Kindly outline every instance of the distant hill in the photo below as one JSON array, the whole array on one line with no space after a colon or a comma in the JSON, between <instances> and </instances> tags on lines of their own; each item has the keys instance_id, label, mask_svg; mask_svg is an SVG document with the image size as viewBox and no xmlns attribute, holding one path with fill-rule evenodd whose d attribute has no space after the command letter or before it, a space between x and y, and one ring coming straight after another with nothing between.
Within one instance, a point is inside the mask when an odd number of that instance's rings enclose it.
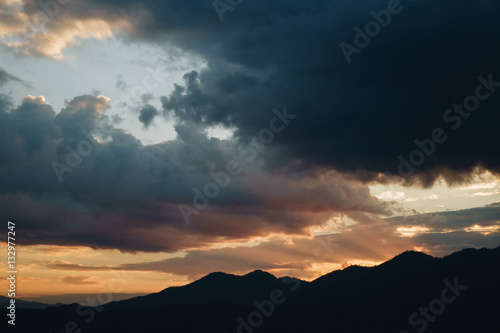
<instances>
[{"instance_id":1,"label":"distant hill","mask_svg":"<svg viewBox=\"0 0 500 333\"><path fill-rule=\"evenodd\" d=\"M105 302L110 302L110 299L118 301L129 299L134 297L146 295L145 293L109 293L102 297L98 297L98 294L74 294L52 295L47 296L27 297L20 297L23 301L38 302L53 305L59 305L76 303L85 305L89 304L89 300L91 305L101 305L100 300L108 300Z\"/></svg>"},{"instance_id":2,"label":"distant hill","mask_svg":"<svg viewBox=\"0 0 500 333\"><path fill-rule=\"evenodd\" d=\"M74 322L82 332L145 332L226 333L293 332L314 333L319 332L358 333L415 333L500 333L500 247L495 249L469 249L457 252L443 258L435 258L422 253L411 251L405 252L378 266L370 267L353 266L327 274L309 283L290 278L278 279L269 273L257 271L241 276L222 273L212 273L199 280L185 286L168 288L161 292L118 302L114 302L98 308L82 308L76 304L41 310L20 310L18 328L22 331L63 331L67 322Z\"/></svg>"},{"instance_id":3,"label":"distant hill","mask_svg":"<svg viewBox=\"0 0 500 333\"><path fill-rule=\"evenodd\" d=\"M16 308L23 309L44 309L49 307L50 305L42 303L36 302L26 301L18 299L16 299ZM6 297L0 296L0 308L4 309L10 305L10 301L11 299Z\"/></svg>"}]
</instances>

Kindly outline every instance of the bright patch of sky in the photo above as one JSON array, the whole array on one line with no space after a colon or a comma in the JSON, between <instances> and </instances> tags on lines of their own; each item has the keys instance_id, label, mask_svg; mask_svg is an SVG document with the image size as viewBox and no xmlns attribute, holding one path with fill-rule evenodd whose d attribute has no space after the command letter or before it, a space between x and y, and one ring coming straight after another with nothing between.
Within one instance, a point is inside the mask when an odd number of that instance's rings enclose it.
<instances>
[{"instance_id":1,"label":"bright patch of sky","mask_svg":"<svg viewBox=\"0 0 500 333\"><path fill-rule=\"evenodd\" d=\"M420 213L439 212L450 210L457 210L483 206L500 201L500 179L488 172L486 172L474 178L470 184L453 187L449 187L444 181L440 181L430 189L423 189L419 188L398 186L393 184L389 185L376 185L370 186L372 194L385 201L396 201L406 208L413 209Z\"/></svg>"}]
</instances>

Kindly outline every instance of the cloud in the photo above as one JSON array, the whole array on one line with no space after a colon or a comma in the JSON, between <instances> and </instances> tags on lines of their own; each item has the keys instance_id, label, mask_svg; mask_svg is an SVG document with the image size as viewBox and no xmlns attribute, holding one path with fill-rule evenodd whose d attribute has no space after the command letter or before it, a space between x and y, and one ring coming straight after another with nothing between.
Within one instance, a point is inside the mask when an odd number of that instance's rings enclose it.
<instances>
[{"instance_id":1,"label":"cloud","mask_svg":"<svg viewBox=\"0 0 500 333\"><path fill-rule=\"evenodd\" d=\"M499 117L500 97L495 93L455 131L450 122L443 119L444 112L474 93L480 75L486 78L491 72L494 82L500 81L500 67L496 59L500 53L500 47L489 42L495 37L492 27L499 26L495 16L500 5L485 1L457 5L452 1L433 2L423 1L402 3L404 9L348 66L339 47L340 42L353 43L355 26L361 27L374 18L368 13L386 8L387 1L373 1L362 5L348 1L318 1L306 3L288 0L273 2L256 1L226 15L233 17L220 23L213 8L207 2L197 1L175 6L172 1L154 2L144 8L149 19L140 21L133 38L153 41L166 39L204 57L208 64L208 69L199 73L186 73L184 84L162 100L165 113L176 116L183 121L192 121L209 126L220 125L237 128L235 134L240 138L252 135L268 122L268 110L278 105L288 105L293 114L300 114L300 120L273 143L285 149L266 161L271 167L288 166L291 160L300 162L302 168L329 167L353 173L368 180L373 180L386 171L398 174L399 155L407 158L417 147L414 141L428 139L435 128L442 128L448 137L446 143L438 146L435 153L429 157L405 183L429 186L441 175L450 183L465 181L477 165L498 173L500 169L500 160L488 152L494 151L497 138L495 126ZM134 9L135 2L129 1L127 5ZM461 45L469 45L465 51ZM134 18L125 5L125 10Z\"/></svg>"},{"instance_id":2,"label":"cloud","mask_svg":"<svg viewBox=\"0 0 500 333\"><path fill-rule=\"evenodd\" d=\"M279 276L289 275L307 279L318 277L317 266L339 268L346 262L356 262L363 261L375 264L391 258L394 254L402 252L410 245L409 240L395 236L388 236L380 237L383 231L378 228L368 228L361 224L358 229L350 231L346 229L346 234L328 235L320 235L313 237L293 237L293 244L285 243L281 237L272 237L268 239L262 239L251 245L243 246L236 244L229 244L225 247L206 250L196 250L188 251L185 256L163 260L124 264L113 266L86 266L64 262L57 262L45 263L48 268L60 270L91 271L112 270L141 271L151 271L172 274L182 276L188 276L188 280L194 280L214 271L222 271L237 274L244 274L257 269L263 269ZM368 240L361 240L369 234L375 236ZM375 251L370 246L378 246ZM358 246L362 242L367 246Z\"/></svg>"},{"instance_id":3,"label":"cloud","mask_svg":"<svg viewBox=\"0 0 500 333\"><path fill-rule=\"evenodd\" d=\"M93 285L100 284L99 282L95 281L93 281L91 276L77 276L71 275L69 276L64 276L61 278L63 282L67 284L78 285Z\"/></svg>"},{"instance_id":4,"label":"cloud","mask_svg":"<svg viewBox=\"0 0 500 333\"><path fill-rule=\"evenodd\" d=\"M128 84L123 80L123 76L122 75L118 75L116 79L116 81L115 85L120 91L124 91L128 88Z\"/></svg>"},{"instance_id":5,"label":"cloud","mask_svg":"<svg viewBox=\"0 0 500 333\"><path fill-rule=\"evenodd\" d=\"M499 24L494 13L500 9L500 4L484 0L458 5L450 0L435 3L428 1L402 2L403 12L392 17L390 24L347 64L339 45L343 42L354 44L355 26L363 28L373 18L370 12L385 9L388 1L380 0L359 4L344 0L323 0L307 3L290 0L281 0L271 3L260 0L226 13L227 17L222 24L211 2L196 0L180 4L175 1L95 1L72 2L60 7L58 12L44 27L44 32L12 46L30 53L59 58L63 57L62 50L86 38L106 39L113 35L131 42L146 42L168 48L174 45L187 53L199 55L207 64L206 71L186 73L184 85L177 85L173 93L162 98L164 114L186 122L191 121L203 126L223 126L236 129L235 136L241 140L256 133L269 121L268 110L281 105L288 105L294 114L300 114L300 120L272 143L280 150L264 161L269 168L300 168L304 169L329 168L352 173L366 181L401 181L407 185L431 186L437 178L443 177L450 183L465 182L478 167L499 173L500 162L495 154L490 154L495 148L500 97L494 91L478 111L462 119L458 130L453 129L456 122L443 119L444 112L475 92L479 75L500 82L500 66L496 60L500 52L500 46L490 42L495 38L494 28ZM380 176L387 172L398 174L399 156L406 158L418 148L414 140L427 140L435 128L442 128L448 139L418 167L414 175L404 180ZM29 16L40 10L36 5L24 3L21 11Z\"/></svg>"},{"instance_id":6,"label":"cloud","mask_svg":"<svg viewBox=\"0 0 500 333\"><path fill-rule=\"evenodd\" d=\"M423 251L434 256L443 256L455 251L467 248L496 247L500 239L500 207L498 203L482 207L436 214L423 214L382 219L376 219L370 224L344 224L337 221L335 227L325 228L324 234L307 237L301 236L292 236L285 239L280 235L253 239L246 243L221 243L209 249L188 250L183 256L163 260L129 263L112 266L108 265L91 266L59 261L41 262L49 269L79 271L101 271L118 270L156 272L185 276L190 280L195 280L213 271L224 271L241 275L258 268L267 270L278 276L288 275L311 280L320 274L352 264L375 265L391 258L397 254L409 249Z\"/></svg>"},{"instance_id":7,"label":"cloud","mask_svg":"<svg viewBox=\"0 0 500 333\"><path fill-rule=\"evenodd\" d=\"M209 138L205 130L190 122L176 125L178 139L153 145L144 145L130 134L112 126L106 112L110 106L110 100L104 96L82 95L67 101L65 106L57 115L43 97L26 96L20 106L0 111L0 150L12 157L0 162L0 217L22 221L25 244L82 245L94 248L116 248L123 251L176 251L180 249L206 248L223 241L241 240L273 234L310 235L310 227L326 223L332 216L349 215L361 221L369 221L368 215L389 215L391 205L372 196L367 186L333 171L297 174L274 174L261 167L262 156L250 162L247 153L242 155L233 141ZM210 200L210 205L200 213L192 216L188 226L178 207L181 202L192 206L196 191L206 191L206 185L214 182L214 176L226 171L228 161L237 161L241 167L242 173L229 179L230 185L219 189L220 194ZM247 152L250 146L244 145Z\"/></svg>"},{"instance_id":8,"label":"cloud","mask_svg":"<svg viewBox=\"0 0 500 333\"><path fill-rule=\"evenodd\" d=\"M143 123L146 128L151 124L154 119L160 113L153 106L148 104L143 107L140 111L139 120L142 124Z\"/></svg>"},{"instance_id":9,"label":"cloud","mask_svg":"<svg viewBox=\"0 0 500 333\"><path fill-rule=\"evenodd\" d=\"M134 271L153 271L185 276L192 280L214 271L222 271L243 274L258 268L267 270L278 276L293 276L310 280L319 276L318 266L321 272L326 273L335 269L339 269L347 262L355 263L359 262L370 263L374 265L389 259L413 246L412 239L405 238L389 232L385 224L373 224L369 227L363 223L351 228L343 229L342 233L326 235L318 235L314 237L293 237L293 245L287 243L280 237L276 237L262 241L252 246L232 246L207 250L193 250L188 252L186 256L151 262L123 264L114 268Z\"/></svg>"},{"instance_id":10,"label":"cloud","mask_svg":"<svg viewBox=\"0 0 500 333\"><path fill-rule=\"evenodd\" d=\"M63 2L55 1L39 2L8 0L3 0L0 4L0 8L5 19L0 26L0 36L4 41L5 45L27 56L33 55L58 59L66 59L62 51L70 47L79 46L79 41L91 38L101 40L110 38L117 31L131 31L132 27L126 19L116 14L100 14L98 10L87 8L77 1Z\"/></svg>"},{"instance_id":11,"label":"cloud","mask_svg":"<svg viewBox=\"0 0 500 333\"><path fill-rule=\"evenodd\" d=\"M28 18L26 14L18 9L18 5L20 5L22 1L12 0L0 0L0 38L6 36L24 33L26 29L25 23Z\"/></svg>"},{"instance_id":12,"label":"cloud","mask_svg":"<svg viewBox=\"0 0 500 333\"><path fill-rule=\"evenodd\" d=\"M21 84L25 86L25 87L32 88L32 86L26 82L22 80L16 76L6 71L2 68L0 66L0 87L4 86L5 85L10 82L16 82Z\"/></svg>"},{"instance_id":13,"label":"cloud","mask_svg":"<svg viewBox=\"0 0 500 333\"><path fill-rule=\"evenodd\" d=\"M60 261L52 261L50 262L41 262L48 268L58 270L82 271L94 271L111 270L113 266L90 266L78 264L70 263L72 262Z\"/></svg>"},{"instance_id":14,"label":"cloud","mask_svg":"<svg viewBox=\"0 0 500 333\"><path fill-rule=\"evenodd\" d=\"M215 270L240 273L245 273L257 267L273 272L278 276L289 275L309 279L318 275L317 266L335 267L340 268L345 262L356 263L362 262L375 264L388 260L397 254L409 249L415 249L436 256L441 256L466 248L497 247L500 240L500 203L482 207L436 214L422 214L405 217L397 217L379 220L371 224L357 224L350 226L343 226L333 234L316 236L311 238L293 237L293 245L279 237L269 239L253 246L228 247L206 251L197 250L189 251L186 256L151 262L124 264L118 268L129 270L154 271L182 275L188 275L191 280ZM326 266L326 264L332 264L338 266ZM313 262L317 267L310 266ZM406 229L406 235L401 229Z\"/></svg>"},{"instance_id":15,"label":"cloud","mask_svg":"<svg viewBox=\"0 0 500 333\"><path fill-rule=\"evenodd\" d=\"M434 232L439 232L463 230L468 227L471 227L477 224L488 226L500 225L500 203L497 202L486 206L461 210L435 213L415 214L417 215L391 217L391 218L386 219L391 223L408 226L417 226L430 228Z\"/></svg>"}]
</instances>

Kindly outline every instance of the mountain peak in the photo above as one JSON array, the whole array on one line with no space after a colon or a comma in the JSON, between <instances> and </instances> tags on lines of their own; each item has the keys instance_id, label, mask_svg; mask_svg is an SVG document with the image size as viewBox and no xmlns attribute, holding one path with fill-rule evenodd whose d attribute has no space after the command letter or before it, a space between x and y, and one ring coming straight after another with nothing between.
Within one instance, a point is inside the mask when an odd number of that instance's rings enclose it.
<instances>
[{"instance_id":1,"label":"mountain peak","mask_svg":"<svg viewBox=\"0 0 500 333\"><path fill-rule=\"evenodd\" d=\"M421 252L412 250L408 250L400 254L392 259L401 258L408 260L408 259L423 258L435 258L423 252Z\"/></svg>"},{"instance_id":2,"label":"mountain peak","mask_svg":"<svg viewBox=\"0 0 500 333\"><path fill-rule=\"evenodd\" d=\"M241 277L245 280L252 281L252 283L256 283L263 284L272 283L278 280L277 279L274 275L273 275L267 272L260 270L255 270Z\"/></svg>"},{"instance_id":3,"label":"mountain peak","mask_svg":"<svg viewBox=\"0 0 500 333\"><path fill-rule=\"evenodd\" d=\"M239 276L236 275L223 272L212 272L198 280L191 283L190 285L197 285L216 284L223 283L221 284L227 283L230 281L237 279Z\"/></svg>"},{"instance_id":4,"label":"mountain peak","mask_svg":"<svg viewBox=\"0 0 500 333\"><path fill-rule=\"evenodd\" d=\"M259 269L246 274L246 275L243 276L252 277L271 277L275 279L276 279L276 277L270 273L268 272L263 271Z\"/></svg>"},{"instance_id":5,"label":"mountain peak","mask_svg":"<svg viewBox=\"0 0 500 333\"><path fill-rule=\"evenodd\" d=\"M219 278L236 277L236 275L223 272L219 272L221 271L217 272L213 272L208 274L201 279L203 279L210 278L208 279Z\"/></svg>"},{"instance_id":6,"label":"mountain peak","mask_svg":"<svg viewBox=\"0 0 500 333\"><path fill-rule=\"evenodd\" d=\"M422 252L416 251L410 250L412 251L406 251L396 256L390 260L386 262L381 265L393 265L395 264L407 266L407 265L424 264L432 262L435 258L429 255Z\"/></svg>"}]
</instances>

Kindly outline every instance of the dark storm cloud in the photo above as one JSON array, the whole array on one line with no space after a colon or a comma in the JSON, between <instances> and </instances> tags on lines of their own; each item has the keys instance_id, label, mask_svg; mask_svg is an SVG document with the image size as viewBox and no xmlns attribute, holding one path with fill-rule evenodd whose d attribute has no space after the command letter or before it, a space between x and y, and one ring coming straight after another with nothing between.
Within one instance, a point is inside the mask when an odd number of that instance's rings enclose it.
<instances>
[{"instance_id":1,"label":"dark storm cloud","mask_svg":"<svg viewBox=\"0 0 500 333\"><path fill-rule=\"evenodd\" d=\"M261 129L268 120L268 110L286 104L302 119L272 143L283 148L265 161L268 168L291 168L303 168L332 167L337 170L353 172L363 180L374 180L377 172L398 174L399 156L407 160L418 147L414 141L430 139L435 128L442 128L447 139L414 170L419 177L405 180L409 185L417 180L427 187L441 174L450 182L462 181L476 165L498 172L500 165L497 154L491 154L499 138L495 127L499 119L500 97L493 91L474 113L450 114L444 119L445 112L475 92L479 76L500 83L499 46L494 42L500 27L497 17L500 12L500 4L486 0L455 2L448 0L437 2L426 0L400 2L398 14L392 15L390 23L364 47L351 56L352 63L348 64L339 45L343 42L355 45L355 26L364 31L366 23L375 20L371 11L379 12L387 9L390 1L381 0L359 3L346 0L322 0L311 2L285 0L244 2L225 13L221 22L212 2L199 0L186 2L172 1L103 1L74 2L61 7L57 17L46 26L55 34L64 31L64 22L93 19L106 20L114 30L120 29L116 22L126 21L130 24L117 34L127 40L177 46L204 59L209 67L200 73L186 73L184 86L179 85L171 95L162 98L165 115L174 115L183 121L193 121L205 126L222 125L236 128L236 138L243 139ZM25 3L25 10L29 15L39 8Z\"/></svg>"},{"instance_id":2,"label":"dark storm cloud","mask_svg":"<svg viewBox=\"0 0 500 333\"><path fill-rule=\"evenodd\" d=\"M354 45L355 27L363 28L373 18L369 11L385 10L389 2L380 0L361 3L341 0L311 2L284 0L270 3L266 1L245 2L225 14L225 21L221 23L210 1L193 1L181 3L172 1L124 2L94 1L92 7L117 8L134 22L136 29L132 37L153 42L177 44L187 51L195 52L207 60L209 67L200 74L188 73L185 87L178 87L171 96L163 100L166 113L173 112L183 120L191 120L209 125L220 124L237 127L237 136L244 137L253 133L265 124L268 110L277 105L287 105L301 115L301 121L275 141L287 148L266 163L271 167L285 166L292 159L301 161L303 167L327 166L346 171L358 171L366 179L373 179L371 172L398 172L398 155L407 158L417 147L413 141L428 139L435 128L442 128L449 138L417 169L425 186L431 184L437 176L443 175L451 182L459 180L478 165L496 172L500 170L499 154L492 154L499 139L496 127L499 120L500 96L496 91L456 130L452 128L459 120L443 120L444 112L474 93L480 75L487 79L490 73L494 82L500 82L500 46L493 42L500 28L497 18L500 11L500 4L489 1L401 1L402 11L358 54L352 55L352 63L348 65L339 45L342 41ZM140 15L131 11L141 8Z\"/></svg>"},{"instance_id":3,"label":"dark storm cloud","mask_svg":"<svg viewBox=\"0 0 500 333\"><path fill-rule=\"evenodd\" d=\"M144 105L140 111L139 120L145 127L149 127L149 126L157 115L159 115L159 113L156 108L151 105Z\"/></svg>"},{"instance_id":4,"label":"dark storm cloud","mask_svg":"<svg viewBox=\"0 0 500 333\"><path fill-rule=\"evenodd\" d=\"M172 251L189 248L204 248L220 241L241 240L271 233L308 234L311 226L324 223L334 215L364 214L389 214L390 206L371 195L369 189L355 180L350 180L333 171L302 175L298 178L270 174L260 168L263 158L257 158L251 164L240 157L240 164L244 172L230 180L231 186L221 190L202 214L191 216L192 225L187 225L178 208L179 203L191 204L197 188L203 191L205 184L214 181L211 175L225 169L228 161L238 158L234 142L208 137L203 128L190 121L176 125L177 139L153 145L144 145L129 133L113 127L105 113L110 106L107 98L103 96L82 95L66 102L66 106L57 115L43 97L26 96L21 105L12 109L7 101L0 113L0 152L9 158L0 160L0 218L22 221L23 244L84 245L96 248L115 248L125 251Z\"/></svg>"}]
</instances>

